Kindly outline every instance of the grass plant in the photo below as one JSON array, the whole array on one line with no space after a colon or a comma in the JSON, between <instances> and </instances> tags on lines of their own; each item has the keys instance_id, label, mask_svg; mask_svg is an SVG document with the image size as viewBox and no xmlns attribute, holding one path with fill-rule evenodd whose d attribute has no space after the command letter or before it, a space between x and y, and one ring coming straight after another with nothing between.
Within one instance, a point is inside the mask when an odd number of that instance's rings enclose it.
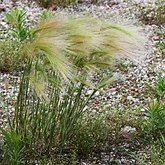
<instances>
[{"instance_id":1,"label":"grass plant","mask_svg":"<svg viewBox=\"0 0 165 165\"><path fill-rule=\"evenodd\" d=\"M159 101L163 103L165 99L165 83L164 70L162 71L158 74L157 73L156 79L156 83L153 85L149 87L152 94L153 96L154 94L154 98L155 98Z\"/></svg>"},{"instance_id":2,"label":"grass plant","mask_svg":"<svg viewBox=\"0 0 165 165\"><path fill-rule=\"evenodd\" d=\"M7 39L7 40L0 42L0 50L1 48L0 57L1 55L0 62L0 72L11 72L17 68L17 65L19 65L19 54L18 56L19 48L19 42L10 40L11 39Z\"/></svg>"},{"instance_id":3,"label":"grass plant","mask_svg":"<svg viewBox=\"0 0 165 165\"><path fill-rule=\"evenodd\" d=\"M162 53L163 57L164 56L165 48L165 42L164 41L160 41L156 46L159 48Z\"/></svg>"},{"instance_id":4,"label":"grass plant","mask_svg":"<svg viewBox=\"0 0 165 165\"><path fill-rule=\"evenodd\" d=\"M155 96L158 100L162 100L162 102L165 98L165 77L164 77L162 73L162 75L160 74L159 73L157 83L155 89Z\"/></svg>"},{"instance_id":5,"label":"grass plant","mask_svg":"<svg viewBox=\"0 0 165 165\"><path fill-rule=\"evenodd\" d=\"M165 116L165 105L163 104L159 101L156 101L154 102L149 105L148 114L149 119L148 120L150 123L150 127L153 132L157 132L157 134L160 130L160 132L164 132Z\"/></svg>"},{"instance_id":6,"label":"grass plant","mask_svg":"<svg viewBox=\"0 0 165 165\"><path fill-rule=\"evenodd\" d=\"M44 10L40 15L40 19L41 21L49 19L53 17L54 17L54 13L53 12L48 10Z\"/></svg>"},{"instance_id":7,"label":"grass plant","mask_svg":"<svg viewBox=\"0 0 165 165\"><path fill-rule=\"evenodd\" d=\"M16 149L16 155L7 155L6 159L19 163L23 159L25 164L36 161L44 156L49 157L53 154L62 154L70 152L77 154L88 155L98 146L104 142L107 132L107 128L104 124L105 118L90 119L86 115L88 112L88 108L85 110L89 102L97 91L110 85L114 79L108 76L104 76L94 85L88 78L90 70L95 71L99 68L105 68L111 66L111 59L118 53L125 57L132 57L132 51L139 46L138 41L134 34L122 26L114 25L91 18L72 18L68 19L60 18L54 18L39 23L36 27L32 28L28 31L30 37L23 33L17 33L22 44L20 54L22 61L23 70L22 71L17 101L15 105L15 112L14 117L9 120L9 128L4 135L6 140L6 146L8 151ZM92 91L87 97L85 94L86 89L90 87ZM14 142L7 137L11 135L16 136L16 142ZM22 147L23 149L23 158L22 156Z\"/></svg>"}]
</instances>

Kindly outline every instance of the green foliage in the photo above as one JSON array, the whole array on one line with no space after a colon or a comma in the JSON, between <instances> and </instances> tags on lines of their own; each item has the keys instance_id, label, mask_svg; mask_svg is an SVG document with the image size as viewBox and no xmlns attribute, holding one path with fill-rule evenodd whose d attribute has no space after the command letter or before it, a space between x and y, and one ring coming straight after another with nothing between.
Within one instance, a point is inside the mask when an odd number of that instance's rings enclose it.
<instances>
[{"instance_id":1,"label":"green foliage","mask_svg":"<svg viewBox=\"0 0 165 165\"><path fill-rule=\"evenodd\" d=\"M165 42L161 41L163 42L160 42L156 45L164 54L165 50Z\"/></svg>"},{"instance_id":2,"label":"green foliage","mask_svg":"<svg viewBox=\"0 0 165 165\"><path fill-rule=\"evenodd\" d=\"M54 13L53 12L48 10L43 10L45 11L41 12L40 19L41 21L52 18L53 16L54 18Z\"/></svg>"},{"instance_id":3,"label":"green foliage","mask_svg":"<svg viewBox=\"0 0 165 165\"><path fill-rule=\"evenodd\" d=\"M160 143L156 145L152 145L149 151L151 153L149 153L151 156L151 163L154 165L165 165L165 151L164 153L165 149Z\"/></svg>"},{"instance_id":4,"label":"green foliage","mask_svg":"<svg viewBox=\"0 0 165 165\"><path fill-rule=\"evenodd\" d=\"M30 32L26 25L26 13L19 9L12 9L11 11L6 13L5 18L7 22L10 26L10 28L7 32L8 34L6 38L5 39L2 33L1 35L3 39L0 43L0 47L1 51L0 53L1 57L0 62L0 71L3 72L10 72L17 69L21 65L20 62L21 57L20 54L20 50L22 46L23 41L27 40L30 36Z\"/></svg>"},{"instance_id":5,"label":"green foliage","mask_svg":"<svg viewBox=\"0 0 165 165\"><path fill-rule=\"evenodd\" d=\"M161 101L156 101L154 102L149 105L148 111L148 115L149 129L150 127L151 131L159 133L157 132L161 131L159 132L164 132L165 130L164 131L165 125L165 105L161 103L159 102Z\"/></svg>"},{"instance_id":6,"label":"green foliage","mask_svg":"<svg viewBox=\"0 0 165 165\"><path fill-rule=\"evenodd\" d=\"M145 156L137 155L137 159L140 164L142 164L147 165L149 161L150 163L154 165L160 165L165 164L165 141L164 137L165 133L165 109L164 98L165 94L164 92L165 86L164 82L163 71L161 75L160 73L157 77L155 85L150 88L154 97L155 97L155 100L149 104L145 118L147 118L141 123L142 129L142 137L148 141L146 142L145 141L145 146L147 144L148 146L145 151L146 155Z\"/></svg>"},{"instance_id":7,"label":"green foliage","mask_svg":"<svg viewBox=\"0 0 165 165\"><path fill-rule=\"evenodd\" d=\"M165 77L164 77L160 75L159 74L156 87L155 92L156 97L159 101L162 97L162 100L164 96L165 98Z\"/></svg>"},{"instance_id":8,"label":"green foliage","mask_svg":"<svg viewBox=\"0 0 165 165\"><path fill-rule=\"evenodd\" d=\"M108 127L107 122L106 115L100 115L90 116L89 112L86 117L77 123L76 128L77 126L78 131L75 132L74 137L72 140L73 145L77 147L76 148L78 153L78 155L83 155L83 157L87 156L91 153L95 151L99 150L105 146L107 138L109 135L110 131L110 127Z\"/></svg>"},{"instance_id":9,"label":"green foliage","mask_svg":"<svg viewBox=\"0 0 165 165\"><path fill-rule=\"evenodd\" d=\"M157 137L157 140L150 139L149 143L148 141L148 146L145 151L146 152L145 155L140 154L136 155L136 160L137 160L139 164L144 165L148 165L148 162L150 162L150 164L155 165L165 165L165 144L164 137L161 133L159 137Z\"/></svg>"},{"instance_id":10,"label":"green foliage","mask_svg":"<svg viewBox=\"0 0 165 165\"><path fill-rule=\"evenodd\" d=\"M56 83L62 83L58 77L58 76L53 73L52 77L49 77L51 82L47 88L49 94L48 98L49 102L40 99L34 91L27 90L30 88L29 79L25 76L26 77L23 81L20 87L20 91L19 96L17 101L16 112L13 127L21 134L24 139L28 139L29 143L29 151L32 147L38 154L39 157L46 152L51 153L53 147L56 152L61 152L72 146L74 146L70 148L77 150L77 145L79 150L84 154L90 153L94 148L94 144L98 143L100 139L104 137L102 133L104 125L103 126L99 125L103 122L96 119L90 120L87 123L88 117L84 116L85 111L84 109L87 105L89 100L90 100L97 90L93 89L91 95L84 97L84 90L86 85L79 82L70 83L62 88L56 86ZM85 149L85 145L81 145L84 143L88 143ZM53 79L54 81L56 76L56 82L54 85ZM25 73L29 71L28 67ZM81 141L77 140L81 137ZM75 143L71 141L76 140ZM51 89L48 89L50 85ZM51 78L54 77L54 79ZM65 92L62 91L65 90ZM33 153L33 151L30 152Z\"/></svg>"},{"instance_id":11,"label":"green foliage","mask_svg":"<svg viewBox=\"0 0 165 165\"><path fill-rule=\"evenodd\" d=\"M161 72L159 75L158 73L157 79L155 85L151 87L151 90L154 95L155 96L157 100L163 101L165 98L165 78L163 74L163 70L161 75Z\"/></svg>"},{"instance_id":12,"label":"green foliage","mask_svg":"<svg viewBox=\"0 0 165 165\"><path fill-rule=\"evenodd\" d=\"M0 43L0 51L1 49L0 56L1 56L0 61L0 72L10 72L16 69L19 64L19 59L18 55L19 51L19 43L15 41L9 40L7 40Z\"/></svg>"},{"instance_id":13,"label":"green foliage","mask_svg":"<svg viewBox=\"0 0 165 165\"><path fill-rule=\"evenodd\" d=\"M22 164L23 152L24 146L24 142L22 140L21 135L20 135L13 130L11 131L3 131L3 133L5 137L5 158L8 164L13 165L20 165Z\"/></svg>"},{"instance_id":14,"label":"green foliage","mask_svg":"<svg viewBox=\"0 0 165 165\"><path fill-rule=\"evenodd\" d=\"M6 13L6 20L10 25L12 29L13 33L13 36L17 38L19 41L23 41L23 40L27 39L27 38L29 35L29 30L26 25L26 18L25 16L26 14L27 13L22 10L15 8L17 9L12 9L10 12Z\"/></svg>"}]
</instances>

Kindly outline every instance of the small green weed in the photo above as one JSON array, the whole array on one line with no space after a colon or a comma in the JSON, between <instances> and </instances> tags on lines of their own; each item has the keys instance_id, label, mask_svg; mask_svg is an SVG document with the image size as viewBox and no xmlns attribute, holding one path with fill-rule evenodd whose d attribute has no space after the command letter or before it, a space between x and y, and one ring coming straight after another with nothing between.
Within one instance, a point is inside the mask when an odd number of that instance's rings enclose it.
<instances>
[{"instance_id":1,"label":"small green weed","mask_svg":"<svg viewBox=\"0 0 165 165\"><path fill-rule=\"evenodd\" d=\"M163 132L165 131L165 105L163 104L159 101L156 101L150 104L149 105L148 111L148 115L149 129L154 133L152 134L156 133Z\"/></svg>"},{"instance_id":2,"label":"small green weed","mask_svg":"<svg viewBox=\"0 0 165 165\"><path fill-rule=\"evenodd\" d=\"M160 42L156 45L164 54L165 52L165 42Z\"/></svg>"},{"instance_id":3,"label":"small green weed","mask_svg":"<svg viewBox=\"0 0 165 165\"><path fill-rule=\"evenodd\" d=\"M148 156L148 160L146 157L146 161L144 158L144 160L146 163L146 165L147 165L147 161L148 162L151 162L152 165L165 165L165 144L164 137L161 133L159 137L158 136L156 141L151 140L150 144L151 142L151 144L147 151L146 152Z\"/></svg>"},{"instance_id":4,"label":"small green weed","mask_svg":"<svg viewBox=\"0 0 165 165\"><path fill-rule=\"evenodd\" d=\"M22 160L23 156L24 142L22 140L21 136L13 130L11 131L3 131L3 133L5 137L5 158L8 164L13 165L21 165L23 164Z\"/></svg>"},{"instance_id":5,"label":"small green weed","mask_svg":"<svg viewBox=\"0 0 165 165\"><path fill-rule=\"evenodd\" d=\"M7 13L6 13L5 17L6 15L6 20L10 25L13 32L13 36L17 38L20 41L22 41L28 38L29 34L29 30L26 25L26 18L25 16L26 14L27 13L22 10L15 8L17 9L14 9Z\"/></svg>"},{"instance_id":6,"label":"small green weed","mask_svg":"<svg viewBox=\"0 0 165 165\"><path fill-rule=\"evenodd\" d=\"M156 93L156 97L159 101L160 100L162 99L162 101L164 96L165 98L165 77L164 77L160 75L158 77L156 88L155 95Z\"/></svg>"},{"instance_id":7,"label":"small green weed","mask_svg":"<svg viewBox=\"0 0 165 165\"><path fill-rule=\"evenodd\" d=\"M54 13L53 12L48 10L44 10L42 13L41 11L40 18L41 21L52 18L53 16L54 18Z\"/></svg>"},{"instance_id":8,"label":"small green weed","mask_svg":"<svg viewBox=\"0 0 165 165\"><path fill-rule=\"evenodd\" d=\"M161 75L161 73L159 74L158 74L156 82L154 86L150 87L151 90L153 95L155 96L157 100L164 102L163 100L165 99L165 78L163 74L163 70Z\"/></svg>"}]
</instances>

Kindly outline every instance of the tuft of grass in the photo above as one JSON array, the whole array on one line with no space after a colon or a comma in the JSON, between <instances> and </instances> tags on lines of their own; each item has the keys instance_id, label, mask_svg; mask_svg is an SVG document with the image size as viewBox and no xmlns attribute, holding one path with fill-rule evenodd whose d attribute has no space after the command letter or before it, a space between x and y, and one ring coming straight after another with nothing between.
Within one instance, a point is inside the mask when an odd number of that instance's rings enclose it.
<instances>
[{"instance_id":1,"label":"tuft of grass","mask_svg":"<svg viewBox=\"0 0 165 165\"><path fill-rule=\"evenodd\" d=\"M44 10L42 13L41 11L40 18L41 21L49 19L53 17L54 17L54 13L53 12L48 10Z\"/></svg>"},{"instance_id":2,"label":"tuft of grass","mask_svg":"<svg viewBox=\"0 0 165 165\"><path fill-rule=\"evenodd\" d=\"M156 45L162 52L163 54L165 51L165 42L160 42Z\"/></svg>"},{"instance_id":3,"label":"tuft of grass","mask_svg":"<svg viewBox=\"0 0 165 165\"><path fill-rule=\"evenodd\" d=\"M163 70L161 74L160 72L157 76L157 79L155 85L151 87L150 88L152 92L152 93L158 101L160 101L164 102L165 96L165 78L163 74Z\"/></svg>"},{"instance_id":4,"label":"tuft of grass","mask_svg":"<svg viewBox=\"0 0 165 165\"><path fill-rule=\"evenodd\" d=\"M9 40L8 38L8 40L1 42L0 43L0 50L1 48L0 57L1 55L0 62L0 72L12 72L12 71L17 69L19 65L20 62L19 57L19 49L20 43L15 41Z\"/></svg>"},{"instance_id":5,"label":"tuft of grass","mask_svg":"<svg viewBox=\"0 0 165 165\"><path fill-rule=\"evenodd\" d=\"M140 46L135 35L124 27L118 25L114 25L91 18L53 18L39 23L36 27L29 29L30 37L26 40L20 40L22 44L20 54L23 68L20 81L19 92L15 106L15 112L14 117L9 120L9 129L17 133L25 143L23 146L24 150L24 154L23 158L26 163L33 162L44 157L51 157L51 155L58 154L62 155L69 152L75 152L75 155L80 154L87 156L94 150L104 143L107 134L106 118L91 118L87 116L88 108L85 110L89 102L97 91L108 86L114 81L114 77L105 76L101 77L98 83L94 84L88 80L89 71L97 71L98 68L106 68L110 66L112 58L119 53L123 57L131 57L134 49ZM87 97L85 94L86 90L89 86L92 91ZM18 157L20 156L18 151ZM9 150L11 149L9 145Z\"/></svg>"},{"instance_id":6,"label":"tuft of grass","mask_svg":"<svg viewBox=\"0 0 165 165\"><path fill-rule=\"evenodd\" d=\"M149 119L148 120L149 124L149 128L152 130L150 131L154 133L164 132L165 120L165 107L164 103L161 103L160 101L156 101L152 103L149 106L148 111L148 115Z\"/></svg>"},{"instance_id":7,"label":"tuft of grass","mask_svg":"<svg viewBox=\"0 0 165 165\"><path fill-rule=\"evenodd\" d=\"M108 127L107 122L106 115L102 115L90 116L88 115L90 114L85 114L89 116L88 117L86 117L82 120L78 122L77 127L79 131L76 131L73 139L72 142L76 149L77 153L79 157L88 157L92 152L96 152L100 150L104 150L106 148L105 146L107 138L108 137L110 132L110 128Z\"/></svg>"}]
</instances>

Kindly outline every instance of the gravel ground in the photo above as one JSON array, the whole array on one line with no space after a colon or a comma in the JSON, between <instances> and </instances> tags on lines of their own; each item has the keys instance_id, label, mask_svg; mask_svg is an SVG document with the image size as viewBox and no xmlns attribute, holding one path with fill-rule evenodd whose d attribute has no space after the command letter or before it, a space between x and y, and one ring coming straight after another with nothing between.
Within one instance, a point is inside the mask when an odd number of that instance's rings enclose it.
<instances>
[{"instance_id":1,"label":"gravel ground","mask_svg":"<svg viewBox=\"0 0 165 165\"><path fill-rule=\"evenodd\" d=\"M135 7L138 5L145 7L146 6L152 6L154 9L155 5L154 0L114 0L108 1L103 1L98 5L94 5L87 1L73 7L70 7L63 9L58 8L55 12L56 15L78 15L92 15L93 17L97 17L106 19L106 20L131 26L134 25L138 27L144 35L148 37L150 42L146 43L145 50L142 55L146 57L142 63L138 64L134 63L129 60L124 60L115 71L117 74L122 75L122 81L120 83L116 83L107 89L97 92L96 95L90 104L91 109L94 111L99 111L101 108L106 110L119 108L128 109L134 109L140 107L142 110L147 107L147 105L153 98L150 94L148 90L148 84L153 85L155 82L157 72L165 72L165 57L154 45L158 42L159 38L157 31L165 29L165 26L151 25L145 25L138 20L139 12ZM13 79L14 82L19 81L19 77L8 74L4 74L0 73L0 93L1 99L10 105L12 101L16 99L18 88L17 84L13 84ZM43 9L33 4L29 7L24 3L18 2L16 5L28 12L27 13L27 16L29 23L34 22L37 18L39 14ZM7 29L8 27L4 20L4 13L8 11L12 8L12 4L10 0L4 0L4 2L0 4L0 29ZM11 105L6 111L1 105L0 107L0 127L4 126L7 121L6 116L13 113L13 109ZM131 165L136 164L134 159L128 160L121 156L119 160L119 164L126 165ZM109 156L103 153L102 164L106 164L104 159ZM87 164L89 163L82 162L83 165ZM97 79L98 74L95 78Z\"/></svg>"}]
</instances>

